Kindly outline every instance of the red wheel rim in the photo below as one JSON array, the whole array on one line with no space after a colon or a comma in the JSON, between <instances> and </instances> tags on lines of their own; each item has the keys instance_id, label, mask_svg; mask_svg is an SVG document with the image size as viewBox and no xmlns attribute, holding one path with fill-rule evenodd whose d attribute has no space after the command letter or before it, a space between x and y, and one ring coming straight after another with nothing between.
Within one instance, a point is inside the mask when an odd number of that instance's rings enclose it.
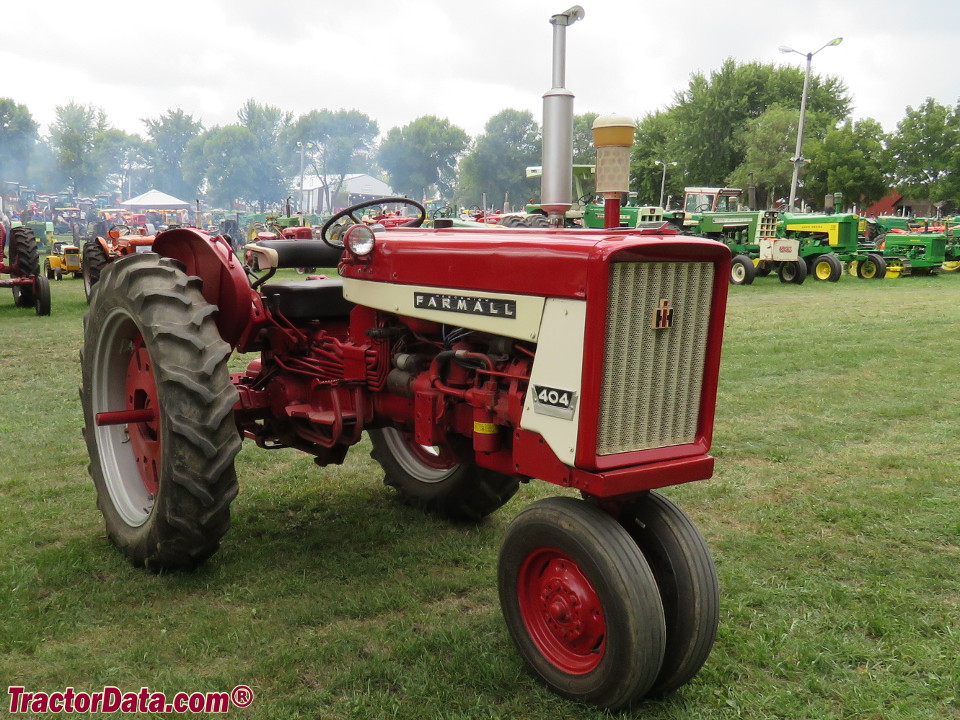
<instances>
[{"instance_id":1,"label":"red wheel rim","mask_svg":"<svg viewBox=\"0 0 960 720\"><path fill-rule=\"evenodd\" d=\"M403 438L410 452L420 462L426 466L438 470L447 470L457 465L458 463L452 452L445 446L426 446L416 443L413 437L412 433L403 433Z\"/></svg>"},{"instance_id":2,"label":"red wheel rim","mask_svg":"<svg viewBox=\"0 0 960 720\"><path fill-rule=\"evenodd\" d=\"M539 548L529 553L519 568L517 590L520 613L532 641L544 658L563 672L575 675L585 674L595 669L602 661L606 643L606 625L601 601L595 589L574 560L564 553L552 548Z\"/></svg>"},{"instance_id":3,"label":"red wheel rim","mask_svg":"<svg viewBox=\"0 0 960 720\"><path fill-rule=\"evenodd\" d=\"M134 340L131 355L128 363L126 381L126 410L155 409L155 420L128 424L127 429L139 472L144 486L149 495L155 497L158 492L161 450L159 424L159 404L157 398L157 388L149 353L144 345L142 335L138 334Z\"/></svg>"}]
</instances>

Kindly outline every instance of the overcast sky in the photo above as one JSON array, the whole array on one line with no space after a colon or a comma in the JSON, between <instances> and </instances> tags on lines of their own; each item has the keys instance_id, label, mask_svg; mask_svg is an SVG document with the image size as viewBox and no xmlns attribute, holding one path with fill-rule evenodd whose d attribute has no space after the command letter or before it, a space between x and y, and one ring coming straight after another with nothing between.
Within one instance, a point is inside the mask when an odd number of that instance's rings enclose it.
<instances>
[{"instance_id":1,"label":"overcast sky","mask_svg":"<svg viewBox=\"0 0 960 720\"><path fill-rule=\"evenodd\" d=\"M2 5L3 41L0 45L1 94L27 106L45 134L57 106L71 101L103 107L112 126L144 135L142 120L178 106L208 126L235 122L238 108L248 97L300 114L313 109L358 109L377 121L382 133L428 113L446 118L475 136L489 118L504 108L527 109L541 122L542 95L551 85L552 15L567 10L566 0L190 0L113 0L24 2L8 0ZM619 113L636 118L671 104L675 93L687 87L691 73L715 71L725 58L804 66L802 55L778 53L781 44L809 53L839 35L843 44L825 49L813 58L813 72L843 78L854 100L854 118L872 117L892 132L908 106L918 107L928 96L951 106L960 98L960 77L955 60L960 11L958 0L736 0L685 0L681 2L623 0L582 0L586 18L567 29L566 87L575 95L575 112Z\"/></svg>"}]
</instances>

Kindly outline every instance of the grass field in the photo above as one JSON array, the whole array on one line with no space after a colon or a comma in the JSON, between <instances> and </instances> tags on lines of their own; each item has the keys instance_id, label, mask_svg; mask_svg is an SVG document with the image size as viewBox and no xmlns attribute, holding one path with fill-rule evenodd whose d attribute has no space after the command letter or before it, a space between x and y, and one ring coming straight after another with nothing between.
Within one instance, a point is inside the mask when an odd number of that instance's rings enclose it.
<instances>
[{"instance_id":1,"label":"grass field","mask_svg":"<svg viewBox=\"0 0 960 720\"><path fill-rule=\"evenodd\" d=\"M0 690L16 684L35 691L82 690L226 691L245 683L257 694L251 706L229 716L256 718L421 718L588 719L604 715L557 699L526 674L501 619L495 584L496 555L505 525L530 500L563 492L538 481L525 486L506 507L481 526L452 526L394 502L363 443L342 467L320 469L297 452L246 446L237 460L241 492L233 507L233 526L220 552L196 573L157 577L131 568L106 539L87 470L79 401L82 281L72 279L53 284L53 314L45 319L13 306L9 289L0 296ZM626 717L685 720L729 718L811 720L960 718L960 377L960 277L959 273L931 278L782 285L773 277L731 289L714 450L718 460L714 479L664 491L695 519L714 552L721 585L721 625L715 649L699 677L670 698L633 709Z\"/></svg>"}]
</instances>

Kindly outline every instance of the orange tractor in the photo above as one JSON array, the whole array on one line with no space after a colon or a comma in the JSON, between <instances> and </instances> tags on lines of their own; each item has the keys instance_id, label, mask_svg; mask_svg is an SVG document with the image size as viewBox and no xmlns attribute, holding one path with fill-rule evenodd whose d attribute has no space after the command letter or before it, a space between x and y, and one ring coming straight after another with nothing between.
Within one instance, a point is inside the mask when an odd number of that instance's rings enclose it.
<instances>
[{"instance_id":1,"label":"orange tractor","mask_svg":"<svg viewBox=\"0 0 960 720\"><path fill-rule=\"evenodd\" d=\"M102 221L95 230L91 238L84 243L82 254L82 269L85 295L89 302L94 287L99 280L104 267L113 260L135 253L151 251L155 237L154 235L147 235L143 229L133 229L126 225L111 225L107 227Z\"/></svg>"}]
</instances>

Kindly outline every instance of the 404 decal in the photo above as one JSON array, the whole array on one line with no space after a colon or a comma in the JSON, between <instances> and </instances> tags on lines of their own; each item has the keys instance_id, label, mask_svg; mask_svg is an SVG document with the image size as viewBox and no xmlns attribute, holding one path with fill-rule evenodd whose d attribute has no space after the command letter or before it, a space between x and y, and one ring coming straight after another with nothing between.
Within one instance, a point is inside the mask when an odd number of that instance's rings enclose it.
<instances>
[{"instance_id":1,"label":"404 decal","mask_svg":"<svg viewBox=\"0 0 960 720\"><path fill-rule=\"evenodd\" d=\"M533 397L534 411L537 413L567 419L572 419L576 408L577 392L563 389L539 385L533 385Z\"/></svg>"}]
</instances>

